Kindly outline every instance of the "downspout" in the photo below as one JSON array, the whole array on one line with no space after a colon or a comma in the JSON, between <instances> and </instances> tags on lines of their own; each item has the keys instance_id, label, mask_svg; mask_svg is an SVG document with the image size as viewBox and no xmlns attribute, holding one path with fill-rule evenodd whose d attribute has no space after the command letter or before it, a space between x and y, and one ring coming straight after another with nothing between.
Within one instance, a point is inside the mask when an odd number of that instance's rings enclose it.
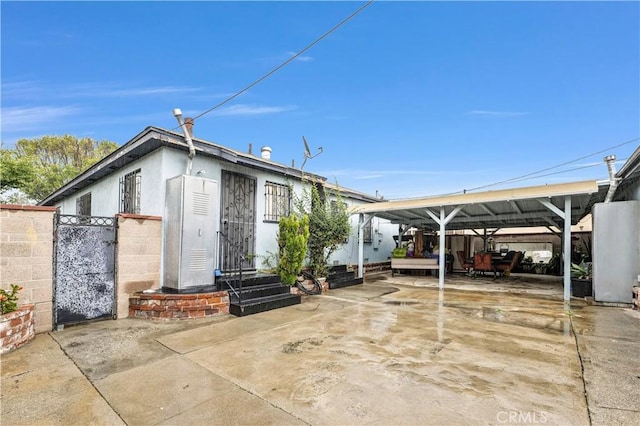
<instances>
[{"instance_id":1,"label":"downspout","mask_svg":"<svg viewBox=\"0 0 640 426\"><path fill-rule=\"evenodd\" d=\"M185 174L190 175L192 167L192 161L196 154L192 139L190 133L187 128L182 118L182 111L178 108L173 109L173 113L177 120L181 128L189 148L188 161L186 170Z\"/></svg>"},{"instance_id":2,"label":"downspout","mask_svg":"<svg viewBox=\"0 0 640 426\"><path fill-rule=\"evenodd\" d=\"M605 204L611 202L618 186L620 179L615 177L616 172L615 169L615 159L616 159L615 155L610 155L603 158L606 163L608 168L610 185L604 201Z\"/></svg>"}]
</instances>

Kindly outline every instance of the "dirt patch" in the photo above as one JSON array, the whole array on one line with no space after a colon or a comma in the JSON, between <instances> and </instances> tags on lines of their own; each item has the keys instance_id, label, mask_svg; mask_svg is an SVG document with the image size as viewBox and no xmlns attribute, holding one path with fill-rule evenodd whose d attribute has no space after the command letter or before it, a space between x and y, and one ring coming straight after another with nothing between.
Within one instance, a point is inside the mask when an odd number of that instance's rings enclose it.
<instances>
[{"instance_id":1,"label":"dirt patch","mask_svg":"<svg viewBox=\"0 0 640 426\"><path fill-rule=\"evenodd\" d=\"M315 346L319 346L322 344L322 340L311 338L306 338L308 339L298 340L293 342L289 342L285 343L282 347L282 352L289 354L301 353L311 347Z\"/></svg>"}]
</instances>

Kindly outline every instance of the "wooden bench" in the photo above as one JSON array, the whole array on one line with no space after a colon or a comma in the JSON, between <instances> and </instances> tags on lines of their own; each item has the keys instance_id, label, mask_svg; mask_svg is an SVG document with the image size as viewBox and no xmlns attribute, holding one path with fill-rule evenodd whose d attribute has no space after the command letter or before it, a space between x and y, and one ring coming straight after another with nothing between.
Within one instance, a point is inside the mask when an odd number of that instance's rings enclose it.
<instances>
[{"instance_id":1,"label":"wooden bench","mask_svg":"<svg viewBox=\"0 0 640 426\"><path fill-rule=\"evenodd\" d=\"M392 275L393 277L395 269L427 270L439 270L438 259L436 258L416 258L407 257L403 258L391 258L391 266Z\"/></svg>"}]
</instances>

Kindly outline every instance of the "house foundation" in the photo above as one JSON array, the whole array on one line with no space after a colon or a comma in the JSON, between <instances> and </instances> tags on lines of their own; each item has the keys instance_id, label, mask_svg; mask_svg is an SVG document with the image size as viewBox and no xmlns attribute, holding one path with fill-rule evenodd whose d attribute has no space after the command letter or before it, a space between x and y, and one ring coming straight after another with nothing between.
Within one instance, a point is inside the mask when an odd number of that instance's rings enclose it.
<instances>
[{"instance_id":1,"label":"house foundation","mask_svg":"<svg viewBox=\"0 0 640 426\"><path fill-rule=\"evenodd\" d=\"M129 300L129 317L133 318L152 319L181 319L202 318L216 315L229 313L229 297L227 291L218 291L216 292L211 292L192 294L160 293L135 293Z\"/></svg>"}]
</instances>

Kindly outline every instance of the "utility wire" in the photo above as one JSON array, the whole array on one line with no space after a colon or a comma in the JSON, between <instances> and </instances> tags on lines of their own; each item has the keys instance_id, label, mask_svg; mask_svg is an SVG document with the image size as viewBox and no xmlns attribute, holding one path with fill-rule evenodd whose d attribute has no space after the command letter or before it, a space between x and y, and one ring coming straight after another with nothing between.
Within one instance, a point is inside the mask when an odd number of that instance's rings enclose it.
<instances>
[{"instance_id":1,"label":"utility wire","mask_svg":"<svg viewBox=\"0 0 640 426\"><path fill-rule=\"evenodd\" d=\"M530 177L544 177L552 174L537 176L535 176L541 173L561 167L573 163L580 161L593 156L598 155L613 149L632 143L639 141L640 137L633 139L611 147L609 147L597 152L583 156L573 160L569 161L531 173L494 183L481 186L466 190L466 192L474 191L506 183L525 180ZM584 168L593 167L593 165L581 167L565 171L558 172L553 174L563 173L568 171L577 170Z\"/></svg>"},{"instance_id":2,"label":"utility wire","mask_svg":"<svg viewBox=\"0 0 640 426\"><path fill-rule=\"evenodd\" d=\"M593 163L595 164L590 164L583 166L575 167L570 169L558 171L553 172L544 174L536 175L535 177L537 178L544 177L561 174L575 171L594 167L603 165L600 163ZM528 177L524 177L526 178L518 179L512 179L508 182L518 182L527 180L531 179Z\"/></svg>"},{"instance_id":3,"label":"utility wire","mask_svg":"<svg viewBox=\"0 0 640 426\"><path fill-rule=\"evenodd\" d=\"M285 61L258 79L239 91L211 108L201 113L193 118L195 120L213 111L229 102L269 77L281 69L335 31L372 4L375 0L370 0L350 15L337 24L329 30ZM179 126L177 126L171 130L179 129Z\"/></svg>"},{"instance_id":4,"label":"utility wire","mask_svg":"<svg viewBox=\"0 0 640 426\"><path fill-rule=\"evenodd\" d=\"M446 196L453 195L475 191L482 189L499 185L506 183L510 183L524 181L534 178L550 176L598 166L600 164L592 164L545 174L539 174L541 173L579 161L596 155L601 154L613 149L639 141L640 137L609 147L597 152L593 153L553 166L541 170L505 180L473 188L460 191L442 194L438 194L437 196Z\"/></svg>"}]
</instances>

